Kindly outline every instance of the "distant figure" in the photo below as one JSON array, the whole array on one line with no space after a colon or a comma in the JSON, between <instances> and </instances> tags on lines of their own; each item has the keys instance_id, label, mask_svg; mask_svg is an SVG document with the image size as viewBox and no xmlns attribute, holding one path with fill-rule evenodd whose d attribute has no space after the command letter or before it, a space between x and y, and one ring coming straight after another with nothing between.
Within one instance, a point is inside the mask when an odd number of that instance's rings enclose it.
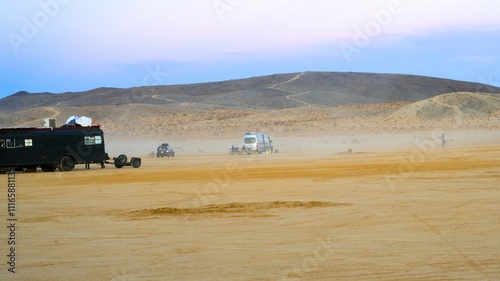
<instances>
[{"instance_id":1,"label":"distant figure","mask_svg":"<svg viewBox=\"0 0 500 281\"><path fill-rule=\"evenodd\" d=\"M445 147L443 146L447 145L446 134L443 132L441 136L442 143L442 147Z\"/></svg>"},{"instance_id":2,"label":"distant figure","mask_svg":"<svg viewBox=\"0 0 500 281\"><path fill-rule=\"evenodd\" d=\"M90 169L90 162L85 162L85 169Z\"/></svg>"}]
</instances>

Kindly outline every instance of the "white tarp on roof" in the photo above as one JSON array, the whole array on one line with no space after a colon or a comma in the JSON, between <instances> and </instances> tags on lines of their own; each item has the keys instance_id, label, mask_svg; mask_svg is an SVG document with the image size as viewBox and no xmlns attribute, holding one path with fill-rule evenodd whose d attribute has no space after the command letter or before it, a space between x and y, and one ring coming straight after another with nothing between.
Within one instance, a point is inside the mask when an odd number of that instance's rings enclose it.
<instances>
[{"instance_id":1,"label":"white tarp on roof","mask_svg":"<svg viewBox=\"0 0 500 281\"><path fill-rule=\"evenodd\" d=\"M66 124L70 125L73 123L75 123L83 127L88 127L92 126L92 119L88 117L84 116L71 116L66 122Z\"/></svg>"}]
</instances>

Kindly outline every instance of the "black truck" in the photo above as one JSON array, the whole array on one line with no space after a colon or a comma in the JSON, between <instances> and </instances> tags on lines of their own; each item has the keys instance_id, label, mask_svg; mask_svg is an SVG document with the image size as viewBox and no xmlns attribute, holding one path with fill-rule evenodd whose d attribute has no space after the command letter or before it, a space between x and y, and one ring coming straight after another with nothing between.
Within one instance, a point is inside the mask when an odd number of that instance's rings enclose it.
<instances>
[{"instance_id":1,"label":"black truck","mask_svg":"<svg viewBox=\"0 0 500 281\"><path fill-rule=\"evenodd\" d=\"M102 131L99 126L93 126L89 127L71 127L49 128L4 128L0 129L0 170L28 170L35 171L39 166L43 172L52 172L57 169L61 171L71 171L77 164L100 163L108 163L109 157L105 150L104 136ZM115 167L120 168L124 166L132 166L137 169L141 164L141 159L133 157L129 163L123 154L116 158L113 158Z\"/></svg>"}]
</instances>

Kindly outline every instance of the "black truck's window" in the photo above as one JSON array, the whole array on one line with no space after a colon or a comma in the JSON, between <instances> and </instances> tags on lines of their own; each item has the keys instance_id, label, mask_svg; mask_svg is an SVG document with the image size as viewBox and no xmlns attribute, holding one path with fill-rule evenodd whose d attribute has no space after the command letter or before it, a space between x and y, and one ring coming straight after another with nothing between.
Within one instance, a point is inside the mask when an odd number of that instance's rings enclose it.
<instances>
[{"instance_id":1,"label":"black truck's window","mask_svg":"<svg viewBox=\"0 0 500 281\"><path fill-rule=\"evenodd\" d=\"M9 148L14 148L15 146L15 140L13 139L6 139L6 147Z\"/></svg>"},{"instance_id":2,"label":"black truck's window","mask_svg":"<svg viewBox=\"0 0 500 281\"><path fill-rule=\"evenodd\" d=\"M17 148L22 148L23 146L23 141L18 139L16 139L18 140L14 139L16 149Z\"/></svg>"},{"instance_id":3,"label":"black truck's window","mask_svg":"<svg viewBox=\"0 0 500 281\"><path fill-rule=\"evenodd\" d=\"M89 145L102 144L102 140L101 136L86 136L84 137L85 143L85 145Z\"/></svg>"},{"instance_id":4,"label":"black truck's window","mask_svg":"<svg viewBox=\"0 0 500 281\"><path fill-rule=\"evenodd\" d=\"M33 146L33 143L32 139L25 139L25 145L26 147L30 147Z\"/></svg>"}]
</instances>

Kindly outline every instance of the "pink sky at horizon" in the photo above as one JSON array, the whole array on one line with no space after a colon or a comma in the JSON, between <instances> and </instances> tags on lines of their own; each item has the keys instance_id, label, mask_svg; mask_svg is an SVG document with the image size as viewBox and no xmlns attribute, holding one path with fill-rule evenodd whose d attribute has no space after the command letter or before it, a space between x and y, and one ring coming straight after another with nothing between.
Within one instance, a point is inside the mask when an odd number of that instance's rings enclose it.
<instances>
[{"instance_id":1,"label":"pink sky at horizon","mask_svg":"<svg viewBox=\"0 0 500 281\"><path fill-rule=\"evenodd\" d=\"M478 33L477 41L493 40L481 37L500 31L500 18L496 15L500 8L500 1L485 0L469 1L431 1L389 0L363 1L291 0L243 0L141 1L129 0L119 1L42 0L30 2L20 1L0 2L2 17L0 51L6 59L2 68L25 65L37 81L52 72L54 77L74 74L83 75L78 69L94 69L95 74L110 75L116 71L125 71L120 65L164 64L168 62L183 64L187 67L195 67L205 61L209 63L220 60L222 64L233 63L226 60L247 61L255 56L263 61L267 58L306 57L326 56L323 60L336 59L345 68L354 67L340 46L347 45L354 47L364 56L379 48L398 49L412 45L416 39L425 44L424 38L446 37L447 41L454 40L461 41L458 35L464 32L469 36ZM487 72L497 72L500 56L493 53L484 53L479 47L459 56L473 58L488 57L495 66L489 65ZM0 86L11 91L19 87L22 81L10 85L0 79ZM192 78L193 82L211 79L209 74L204 78ZM26 33L30 24L34 26L35 32ZM331 65L324 65L323 69L332 69ZM135 74L124 74L123 79ZM362 65L354 65L358 69L363 69ZM322 65L320 60L313 65ZM3 91L0 95L10 94ZM227 74L228 79L235 78ZM39 86L31 88L43 89Z\"/></svg>"}]
</instances>

